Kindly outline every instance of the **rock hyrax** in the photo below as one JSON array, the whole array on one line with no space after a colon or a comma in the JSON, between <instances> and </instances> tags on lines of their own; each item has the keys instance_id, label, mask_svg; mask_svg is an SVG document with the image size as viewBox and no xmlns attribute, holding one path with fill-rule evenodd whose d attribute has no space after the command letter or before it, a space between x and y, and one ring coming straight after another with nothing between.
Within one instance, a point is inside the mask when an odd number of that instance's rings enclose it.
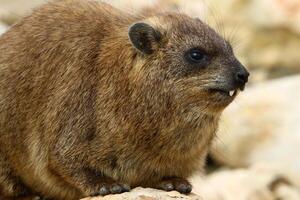
<instances>
[{"instance_id":1,"label":"rock hyrax","mask_svg":"<svg viewBox=\"0 0 300 200\"><path fill-rule=\"evenodd\" d=\"M35 194L50 198L71 200L89 196L123 192L137 186L150 187L187 193L191 192L191 186L186 179L202 167L209 147L217 128L220 115L223 109L232 102L238 90L243 89L249 74L236 58L229 43L201 20L177 13L150 14L146 16L135 16L121 11L106 4L88 0L65 0L49 3L39 8L16 24L0 38L0 186L2 196L15 198Z\"/></svg>"}]
</instances>

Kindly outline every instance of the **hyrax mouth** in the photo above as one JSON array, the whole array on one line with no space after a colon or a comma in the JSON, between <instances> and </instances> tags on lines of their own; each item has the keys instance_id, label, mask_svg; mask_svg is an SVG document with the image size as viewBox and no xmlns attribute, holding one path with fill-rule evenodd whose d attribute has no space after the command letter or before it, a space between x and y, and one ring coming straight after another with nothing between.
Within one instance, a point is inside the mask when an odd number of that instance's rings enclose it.
<instances>
[{"instance_id":1,"label":"hyrax mouth","mask_svg":"<svg viewBox=\"0 0 300 200\"><path fill-rule=\"evenodd\" d=\"M233 98L237 96L240 91L240 89L236 89L232 90L229 91L224 89L225 90L221 89L210 89L211 92L219 94L223 96Z\"/></svg>"}]
</instances>

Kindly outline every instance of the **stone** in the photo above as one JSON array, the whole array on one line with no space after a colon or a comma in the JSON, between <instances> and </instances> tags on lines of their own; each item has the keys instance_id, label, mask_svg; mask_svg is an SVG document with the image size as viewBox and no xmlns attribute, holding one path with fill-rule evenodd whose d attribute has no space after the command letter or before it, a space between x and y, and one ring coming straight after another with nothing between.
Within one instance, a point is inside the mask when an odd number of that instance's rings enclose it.
<instances>
[{"instance_id":1,"label":"stone","mask_svg":"<svg viewBox=\"0 0 300 200\"><path fill-rule=\"evenodd\" d=\"M21 18L30 13L33 8L42 4L46 2L46 0L1 0L0 3L0 21L1 21L9 25L13 24L14 23Z\"/></svg>"},{"instance_id":2,"label":"stone","mask_svg":"<svg viewBox=\"0 0 300 200\"><path fill-rule=\"evenodd\" d=\"M9 27L5 25L0 22L0 35L4 33L5 31L6 33L6 31L8 28Z\"/></svg>"},{"instance_id":3,"label":"stone","mask_svg":"<svg viewBox=\"0 0 300 200\"><path fill-rule=\"evenodd\" d=\"M148 188L136 188L129 192L120 194L95 197L89 197L81 200L174 200L178 199L183 200L244 200L300 200L300 192L298 188L290 182L290 180L279 172L267 166L256 165L258 166L253 166L247 169L234 169L236 170L223 169L204 177L197 176L191 179L194 187L193 191L195 194L186 195L173 191L169 192Z\"/></svg>"},{"instance_id":4,"label":"stone","mask_svg":"<svg viewBox=\"0 0 300 200\"><path fill-rule=\"evenodd\" d=\"M211 151L212 158L224 165L234 167L241 167L250 166L257 163L264 163L282 171L285 175L289 177L300 187L300 157L295 153L299 152L300 140L300 89L300 75L291 77L283 78L258 84L250 88L246 88L245 92L241 93L236 100L225 111L222 116L219 130Z\"/></svg>"},{"instance_id":5,"label":"stone","mask_svg":"<svg viewBox=\"0 0 300 200\"><path fill-rule=\"evenodd\" d=\"M135 188L129 192L113 195L109 195L102 197L101 196L97 197L91 197L83 199L81 200L174 200L178 199L183 200L205 200L200 197L194 194L187 195L181 194L176 191L167 192L150 188L144 188L138 187L140 188Z\"/></svg>"},{"instance_id":6,"label":"stone","mask_svg":"<svg viewBox=\"0 0 300 200\"><path fill-rule=\"evenodd\" d=\"M300 199L300 193L299 188L292 184L288 178L277 171L267 166L257 165L249 168L243 169L236 169L232 170L228 169L223 169L213 173L207 176L202 178L196 177L192 180L194 187L193 192L197 194L202 197L206 200L279 200L296 200Z\"/></svg>"},{"instance_id":7,"label":"stone","mask_svg":"<svg viewBox=\"0 0 300 200\"><path fill-rule=\"evenodd\" d=\"M122 10L124 10L130 13L138 13L142 10L147 7L152 7L157 5L158 4L158 0L146 0L148 1L140 0L104 0L104 2L108 3Z\"/></svg>"},{"instance_id":8,"label":"stone","mask_svg":"<svg viewBox=\"0 0 300 200\"><path fill-rule=\"evenodd\" d=\"M294 31L300 34L300 0L253 0L250 4L249 9L249 13L252 19L256 24L266 28L275 27L282 28L286 28L292 31Z\"/></svg>"}]
</instances>

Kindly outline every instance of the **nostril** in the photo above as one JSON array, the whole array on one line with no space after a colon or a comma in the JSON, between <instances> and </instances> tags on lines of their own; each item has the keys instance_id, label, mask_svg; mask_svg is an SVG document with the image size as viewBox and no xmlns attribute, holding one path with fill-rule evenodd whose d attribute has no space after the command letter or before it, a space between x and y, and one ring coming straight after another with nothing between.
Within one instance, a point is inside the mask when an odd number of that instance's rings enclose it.
<instances>
[{"instance_id":1,"label":"nostril","mask_svg":"<svg viewBox=\"0 0 300 200\"><path fill-rule=\"evenodd\" d=\"M238 72L236 76L237 80L237 81L246 83L248 80L249 73L247 72Z\"/></svg>"}]
</instances>

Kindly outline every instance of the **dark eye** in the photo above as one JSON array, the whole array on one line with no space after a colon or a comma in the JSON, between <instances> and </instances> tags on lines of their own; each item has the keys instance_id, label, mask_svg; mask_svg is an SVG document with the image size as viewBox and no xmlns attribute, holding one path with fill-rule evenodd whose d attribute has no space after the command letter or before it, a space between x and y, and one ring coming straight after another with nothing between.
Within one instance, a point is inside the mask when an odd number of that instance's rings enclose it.
<instances>
[{"instance_id":1,"label":"dark eye","mask_svg":"<svg viewBox=\"0 0 300 200\"><path fill-rule=\"evenodd\" d=\"M194 48L195 49L190 49L190 50L186 52L185 57L188 62L192 64L205 64L208 60L208 56L205 52L200 49Z\"/></svg>"}]
</instances>

